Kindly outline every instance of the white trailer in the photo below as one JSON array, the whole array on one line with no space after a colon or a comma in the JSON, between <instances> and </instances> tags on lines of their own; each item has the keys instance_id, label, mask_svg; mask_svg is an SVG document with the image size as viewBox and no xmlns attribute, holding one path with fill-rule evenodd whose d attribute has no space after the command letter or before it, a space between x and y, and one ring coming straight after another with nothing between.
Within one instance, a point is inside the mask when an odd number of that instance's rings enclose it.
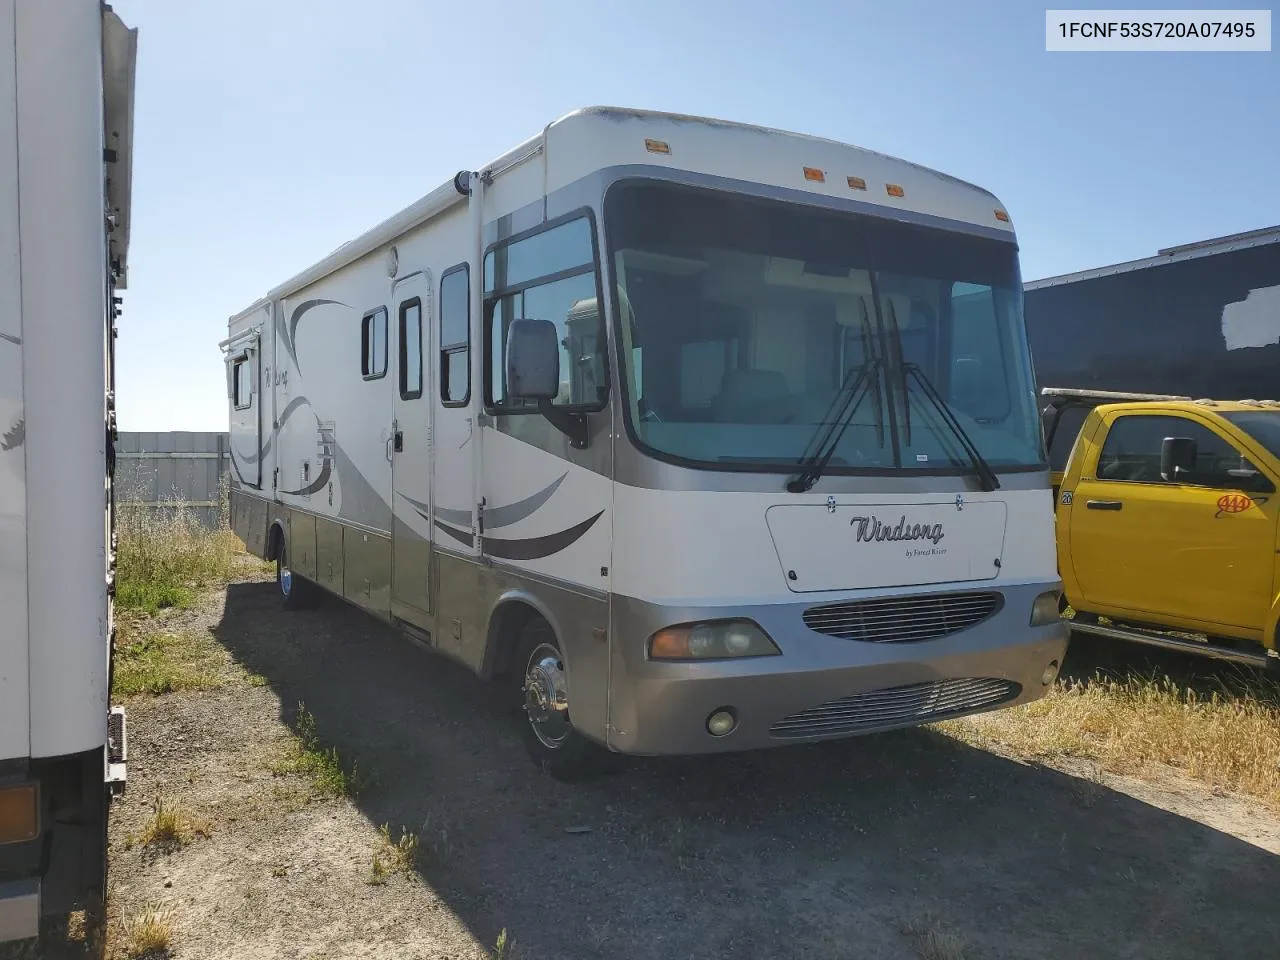
<instances>
[{"instance_id":1,"label":"white trailer","mask_svg":"<svg viewBox=\"0 0 1280 960\"><path fill-rule=\"evenodd\" d=\"M125 286L129 220L133 80L136 34L98 0L0 0L0 392L0 941L35 936L42 915L101 909L105 880L108 795L123 786L123 712L109 710L111 640L113 344L119 290Z\"/></svg>"},{"instance_id":2,"label":"white trailer","mask_svg":"<svg viewBox=\"0 0 1280 960\"><path fill-rule=\"evenodd\" d=\"M276 561L284 604L301 607L326 590L393 624L422 645L508 684L530 751L558 777L582 776L610 754L665 754L738 750L873 732L1037 699L1054 679L1067 641L1059 619L1051 498L1023 321L1016 241L1007 213L989 192L911 163L831 141L723 121L624 109L590 108L565 116L488 166L449 182L277 288L231 320L226 342L235 529L256 553Z\"/></svg>"}]
</instances>

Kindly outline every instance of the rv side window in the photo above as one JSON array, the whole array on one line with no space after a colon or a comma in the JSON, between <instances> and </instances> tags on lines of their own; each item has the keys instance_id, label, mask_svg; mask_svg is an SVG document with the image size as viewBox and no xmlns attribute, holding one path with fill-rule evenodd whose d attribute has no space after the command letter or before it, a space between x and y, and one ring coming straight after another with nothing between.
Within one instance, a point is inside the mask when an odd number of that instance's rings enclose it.
<instances>
[{"instance_id":1,"label":"rv side window","mask_svg":"<svg viewBox=\"0 0 1280 960\"><path fill-rule=\"evenodd\" d=\"M401 398L406 400L421 397L423 390L423 378L421 336L421 301L417 297L399 304L399 386Z\"/></svg>"},{"instance_id":2,"label":"rv side window","mask_svg":"<svg viewBox=\"0 0 1280 960\"><path fill-rule=\"evenodd\" d=\"M556 325L560 344L560 390L554 405L586 411L602 409L607 397L606 340L599 306L595 246L592 223L587 217L580 216L489 251L485 257L486 347L486 403L505 414L536 409L536 405L506 398L504 354L507 330L513 320L523 318L549 319Z\"/></svg>"},{"instance_id":3,"label":"rv side window","mask_svg":"<svg viewBox=\"0 0 1280 960\"><path fill-rule=\"evenodd\" d=\"M233 384L234 394L233 401L235 409L245 409L252 405L251 364L246 356L234 361L233 374Z\"/></svg>"},{"instance_id":4,"label":"rv side window","mask_svg":"<svg viewBox=\"0 0 1280 960\"><path fill-rule=\"evenodd\" d=\"M470 327L469 266L464 263L449 269L442 275L440 296L439 335L440 363L440 393L442 403L447 406L462 406L470 401Z\"/></svg>"},{"instance_id":5,"label":"rv side window","mask_svg":"<svg viewBox=\"0 0 1280 960\"><path fill-rule=\"evenodd\" d=\"M387 368L387 309L382 307L365 315L362 320L361 336L362 354L361 368L363 379L375 379L385 376Z\"/></svg>"}]
</instances>

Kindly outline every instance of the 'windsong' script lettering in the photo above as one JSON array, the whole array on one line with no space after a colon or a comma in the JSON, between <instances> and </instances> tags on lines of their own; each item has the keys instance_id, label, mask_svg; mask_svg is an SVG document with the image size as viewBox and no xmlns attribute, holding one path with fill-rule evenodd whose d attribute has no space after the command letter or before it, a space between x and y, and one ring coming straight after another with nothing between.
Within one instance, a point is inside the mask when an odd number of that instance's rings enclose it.
<instances>
[{"instance_id":1,"label":"'windsong' script lettering","mask_svg":"<svg viewBox=\"0 0 1280 960\"><path fill-rule=\"evenodd\" d=\"M904 514L895 526L873 517L852 517L850 525L856 527L856 538L858 542L930 540L936 546L944 537L943 527L941 523L920 523L908 524Z\"/></svg>"}]
</instances>

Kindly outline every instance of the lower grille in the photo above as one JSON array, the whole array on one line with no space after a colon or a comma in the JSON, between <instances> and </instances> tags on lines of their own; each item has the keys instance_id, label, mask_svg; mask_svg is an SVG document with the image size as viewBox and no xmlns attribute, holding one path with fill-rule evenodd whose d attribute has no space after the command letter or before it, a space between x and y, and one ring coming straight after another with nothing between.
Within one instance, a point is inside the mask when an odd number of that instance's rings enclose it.
<instances>
[{"instance_id":1,"label":"lower grille","mask_svg":"<svg viewBox=\"0 0 1280 960\"><path fill-rule=\"evenodd\" d=\"M866 732L889 727L929 722L998 705L1016 698L1022 687L1015 682L994 678L966 678L926 682L865 692L834 700L793 714L773 724L769 731L774 738L787 739Z\"/></svg>"},{"instance_id":2,"label":"lower grille","mask_svg":"<svg viewBox=\"0 0 1280 960\"><path fill-rule=\"evenodd\" d=\"M987 619L999 610L1003 596L997 592L963 592L945 594L893 596L843 602L809 608L803 612L803 621L812 631L846 639L875 642L908 642L934 639L969 628Z\"/></svg>"}]
</instances>

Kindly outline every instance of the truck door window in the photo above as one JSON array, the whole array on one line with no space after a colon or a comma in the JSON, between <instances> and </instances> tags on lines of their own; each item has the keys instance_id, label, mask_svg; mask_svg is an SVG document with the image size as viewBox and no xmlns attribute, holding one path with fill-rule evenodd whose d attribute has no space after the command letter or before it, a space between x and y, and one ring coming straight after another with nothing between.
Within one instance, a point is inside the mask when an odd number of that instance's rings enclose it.
<instances>
[{"instance_id":1,"label":"truck door window","mask_svg":"<svg viewBox=\"0 0 1280 960\"><path fill-rule=\"evenodd\" d=\"M1197 457L1195 467L1191 474L1191 485L1211 487L1236 487L1241 482L1228 471L1251 466L1241 452L1220 436L1199 423L1184 417L1130 414L1118 418L1111 426L1099 457L1097 479L1104 480L1143 483L1166 483L1160 472L1161 448L1166 437L1183 437L1192 439L1196 445Z\"/></svg>"}]
</instances>

